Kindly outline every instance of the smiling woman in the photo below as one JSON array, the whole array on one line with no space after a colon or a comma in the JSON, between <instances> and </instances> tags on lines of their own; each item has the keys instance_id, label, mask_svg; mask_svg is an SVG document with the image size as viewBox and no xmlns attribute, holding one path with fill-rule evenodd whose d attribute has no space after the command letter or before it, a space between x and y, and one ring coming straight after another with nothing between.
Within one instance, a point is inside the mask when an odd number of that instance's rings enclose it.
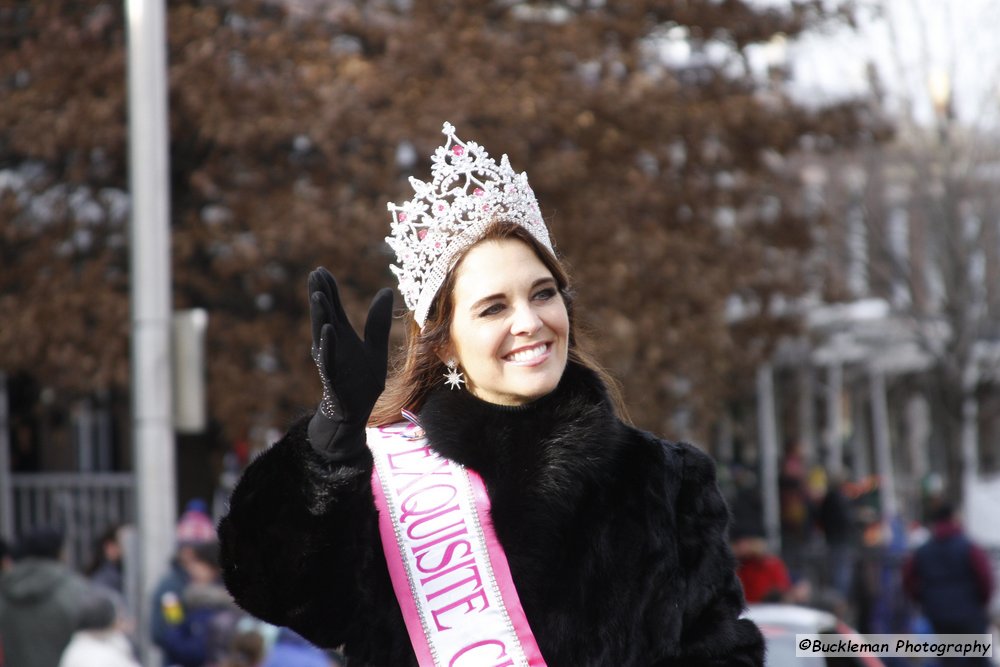
<instances>
[{"instance_id":1,"label":"smiling woman","mask_svg":"<svg viewBox=\"0 0 1000 667\"><path fill-rule=\"evenodd\" d=\"M514 173L504 155L499 165L474 142L462 142L446 122L447 141L433 155L433 183L411 180L417 195L401 206L390 204L396 276L408 311L405 359L386 387L392 295L387 289L375 296L361 339L345 317L334 278L322 268L309 278L313 348L324 391L319 407L246 468L219 529L227 585L243 608L266 621L290 627L323 647L342 646L352 665L480 667L498 666L577 666L762 665L764 642L755 624L739 616L745 604L726 539L728 511L716 485L713 461L692 445L663 441L622 421L612 383L576 343L571 284L553 248L526 175Z\"/></svg>"},{"instance_id":2,"label":"smiling woman","mask_svg":"<svg viewBox=\"0 0 1000 667\"><path fill-rule=\"evenodd\" d=\"M559 294L555 279L531 248L518 240L487 240L472 248L456 268L455 288L452 294L454 309L450 331L451 343L441 351L442 358L454 358L465 371L469 391L483 400L502 405L519 405L541 397L555 389L566 365L569 327L567 310Z\"/></svg>"}]
</instances>

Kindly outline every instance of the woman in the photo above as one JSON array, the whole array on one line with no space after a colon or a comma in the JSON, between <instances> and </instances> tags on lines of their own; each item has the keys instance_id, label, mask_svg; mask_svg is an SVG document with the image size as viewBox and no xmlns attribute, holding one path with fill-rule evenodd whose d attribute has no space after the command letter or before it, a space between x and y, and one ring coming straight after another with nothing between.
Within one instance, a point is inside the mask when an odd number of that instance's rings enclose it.
<instances>
[{"instance_id":1,"label":"woman","mask_svg":"<svg viewBox=\"0 0 1000 667\"><path fill-rule=\"evenodd\" d=\"M112 524L103 532L95 543L93 559L90 565L86 568L85 573L91 582L104 587L116 593L120 596L124 594L122 552L122 548L118 533L122 529L122 524Z\"/></svg>"},{"instance_id":2,"label":"woman","mask_svg":"<svg viewBox=\"0 0 1000 667\"><path fill-rule=\"evenodd\" d=\"M576 345L569 280L556 258L526 175L513 172L504 154L498 166L476 143L460 141L446 122L446 143L432 156L433 183L411 180L417 195L403 206L389 205L400 290L410 313L405 362L384 391L392 294L384 289L374 299L361 341L343 313L334 278L321 268L310 275L313 350L325 391L319 407L249 466L232 495L229 514L220 525L226 583L239 603L253 615L292 628L320 646L343 646L351 665L549 666L761 665L764 642L753 623L738 618L745 603L725 536L728 516L709 457L690 445L666 442L623 423L604 375Z\"/></svg>"}]
</instances>

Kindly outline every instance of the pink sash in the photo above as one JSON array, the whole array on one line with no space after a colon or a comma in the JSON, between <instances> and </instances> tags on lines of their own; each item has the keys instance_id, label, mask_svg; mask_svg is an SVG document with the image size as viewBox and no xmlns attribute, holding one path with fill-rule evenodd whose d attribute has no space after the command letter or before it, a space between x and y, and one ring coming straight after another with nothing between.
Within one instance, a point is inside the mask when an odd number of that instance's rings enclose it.
<instances>
[{"instance_id":1,"label":"pink sash","mask_svg":"<svg viewBox=\"0 0 1000 667\"><path fill-rule=\"evenodd\" d=\"M428 445L422 429L412 423L401 422L390 426L367 429L367 441L376 462L371 483L379 516L380 535L391 579L420 667L544 667L544 663L515 590L506 557L496 537L489 514L490 504L483 481L476 473L435 454Z\"/></svg>"}]
</instances>

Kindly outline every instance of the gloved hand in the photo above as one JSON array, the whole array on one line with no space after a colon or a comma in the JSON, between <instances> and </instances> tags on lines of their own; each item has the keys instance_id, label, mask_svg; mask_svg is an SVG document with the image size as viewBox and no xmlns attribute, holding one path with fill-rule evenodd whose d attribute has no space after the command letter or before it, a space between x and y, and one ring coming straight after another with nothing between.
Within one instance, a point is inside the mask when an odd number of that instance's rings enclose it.
<instances>
[{"instance_id":1,"label":"gloved hand","mask_svg":"<svg viewBox=\"0 0 1000 667\"><path fill-rule=\"evenodd\" d=\"M341 303L335 278L322 266L311 273L308 280L312 330L312 357L318 367L324 393L319 406L308 426L308 436L313 448L331 460L343 460L356 454L365 442L365 428L372 410L385 385L388 359L388 342L392 313L393 297L391 289L385 287L376 294L369 309L362 341L351 326Z\"/></svg>"}]
</instances>

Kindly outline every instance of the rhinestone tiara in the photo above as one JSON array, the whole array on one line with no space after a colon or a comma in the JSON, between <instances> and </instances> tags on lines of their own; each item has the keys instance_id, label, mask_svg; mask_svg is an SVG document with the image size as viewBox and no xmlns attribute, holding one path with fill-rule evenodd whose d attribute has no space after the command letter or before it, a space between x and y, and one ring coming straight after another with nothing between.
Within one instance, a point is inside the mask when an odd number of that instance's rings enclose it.
<instances>
[{"instance_id":1,"label":"rhinestone tiara","mask_svg":"<svg viewBox=\"0 0 1000 667\"><path fill-rule=\"evenodd\" d=\"M497 219L519 224L549 250L553 250L537 201L524 173L517 174L512 169L506 154L502 155L499 166L478 143L460 141L450 123L444 122L442 133L448 138L432 155L432 181L427 183L411 177L409 181L415 192L414 198L400 205L389 202L387 207L392 216L391 235L385 239L396 255L398 264L389 265L398 280L399 290L419 326L423 327L431 304L455 259L462 251L478 242L489 225Z\"/></svg>"}]
</instances>

